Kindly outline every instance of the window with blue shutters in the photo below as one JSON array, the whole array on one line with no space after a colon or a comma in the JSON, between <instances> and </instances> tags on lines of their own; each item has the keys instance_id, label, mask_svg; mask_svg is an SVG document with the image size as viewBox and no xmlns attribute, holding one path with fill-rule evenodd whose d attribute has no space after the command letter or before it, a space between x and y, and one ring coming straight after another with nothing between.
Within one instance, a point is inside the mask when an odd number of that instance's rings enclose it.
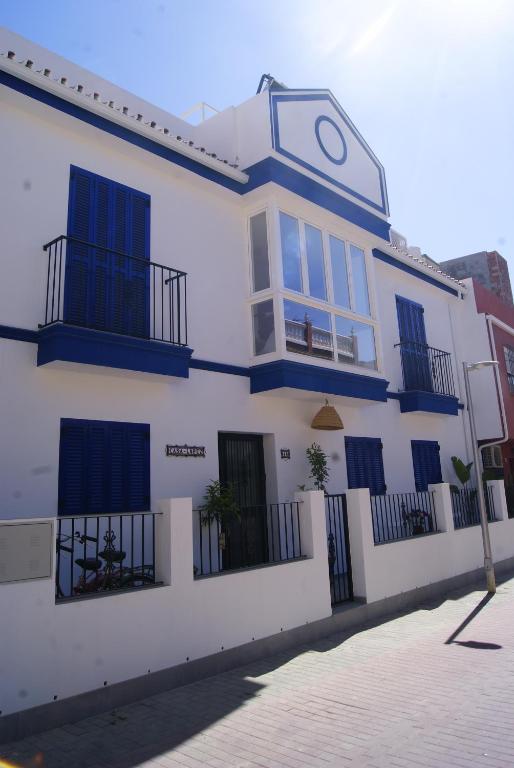
<instances>
[{"instance_id":1,"label":"window with blue shutters","mask_svg":"<svg viewBox=\"0 0 514 768\"><path fill-rule=\"evenodd\" d=\"M150 257L150 199L148 195L82 169L71 166L70 181L64 301L64 321L72 324L134 336L145 337L149 336L149 268L146 263Z\"/></svg>"},{"instance_id":2,"label":"window with blue shutters","mask_svg":"<svg viewBox=\"0 0 514 768\"><path fill-rule=\"evenodd\" d=\"M442 483L442 478L440 460L440 447L437 441L411 441L414 474L416 491L426 491L429 484Z\"/></svg>"},{"instance_id":3,"label":"window with blue shutters","mask_svg":"<svg viewBox=\"0 0 514 768\"><path fill-rule=\"evenodd\" d=\"M383 446L380 438L356 437L345 437L345 447L348 482L348 488L369 488L372 495L382 494L386 492L382 452Z\"/></svg>"},{"instance_id":4,"label":"window with blue shutters","mask_svg":"<svg viewBox=\"0 0 514 768\"><path fill-rule=\"evenodd\" d=\"M144 511L150 508L150 429L148 424L142 424L69 419L61 419L59 470L59 495L58 510L60 515L97 514Z\"/></svg>"},{"instance_id":5,"label":"window with blue shutters","mask_svg":"<svg viewBox=\"0 0 514 768\"><path fill-rule=\"evenodd\" d=\"M424 309L422 305L397 295L396 302L402 364L405 390L418 390L431 392L433 388L424 320Z\"/></svg>"}]
</instances>

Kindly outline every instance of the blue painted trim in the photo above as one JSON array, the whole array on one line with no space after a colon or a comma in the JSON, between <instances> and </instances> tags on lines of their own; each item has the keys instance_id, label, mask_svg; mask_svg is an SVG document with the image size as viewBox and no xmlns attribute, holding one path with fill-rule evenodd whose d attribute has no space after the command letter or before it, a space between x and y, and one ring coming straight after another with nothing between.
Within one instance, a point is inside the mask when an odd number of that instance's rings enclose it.
<instances>
[{"instance_id":1,"label":"blue painted trim","mask_svg":"<svg viewBox=\"0 0 514 768\"><path fill-rule=\"evenodd\" d=\"M391 226L388 222L338 194L329 188L274 158L269 157L246 169L250 179L244 191L249 192L267 183L272 182L335 214L348 221L376 235L385 241L389 241L389 231Z\"/></svg>"},{"instance_id":2,"label":"blue painted trim","mask_svg":"<svg viewBox=\"0 0 514 768\"><path fill-rule=\"evenodd\" d=\"M383 252L378 249L373 249L372 253L375 258L382 261L403 271L457 297L459 296L459 291L448 286L440 282L434 278L404 263L392 256Z\"/></svg>"},{"instance_id":3,"label":"blue painted trim","mask_svg":"<svg viewBox=\"0 0 514 768\"><path fill-rule=\"evenodd\" d=\"M0 325L0 338L4 338L8 339L33 343L38 343L39 336L38 331L4 325Z\"/></svg>"},{"instance_id":4,"label":"blue painted trim","mask_svg":"<svg viewBox=\"0 0 514 768\"><path fill-rule=\"evenodd\" d=\"M271 181L365 229L389 242L390 224L320 184L271 157L245 169L251 180L246 184L229 178L179 153L100 116L0 70L0 83L25 95L143 149L199 175L240 195L247 194L258 187Z\"/></svg>"},{"instance_id":5,"label":"blue painted trim","mask_svg":"<svg viewBox=\"0 0 514 768\"><path fill-rule=\"evenodd\" d=\"M343 165L347 158L348 151L345 139L338 125L329 117L325 115L320 115L315 122L315 133L318 144L321 150L328 160L336 165ZM331 155L323 144L320 134L320 124L324 122L329 123L336 131L340 139L343 150L341 158L336 158Z\"/></svg>"},{"instance_id":6,"label":"blue painted trim","mask_svg":"<svg viewBox=\"0 0 514 768\"><path fill-rule=\"evenodd\" d=\"M37 363L38 367L54 361L63 361L87 364L187 378L189 374L189 363L192 352L190 348L150 340L131 337L100 331L61 324L56 324L40 330Z\"/></svg>"},{"instance_id":7,"label":"blue painted trim","mask_svg":"<svg viewBox=\"0 0 514 768\"><path fill-rule=\"evenodd\" d=\"M456 397L414 390L397 393L400 404L400 412L405 413L421 411L431 413L458 416L458 400Z\"/></svg>"},{"instance_id":8,"label":"blue painted trim","mask_svg":"<svg viewBox=\"0 0 514 768\"><path fill-rule=\"evenodd\" d=\"M10 74L0 70L0 83L29 97L102 130L114 136L130 143L197 174L202 177L240 194L244 194L244 184L236 180L231 179L223 174L158 143L110 120L37 87Z\"/></svg>"},{"instance_id":9,"label":"blue painted trim","mask_svg":"<svg viewBox=\"0 0 514 768\"><path fill-rule=\"evenodd\" d=\"M276 151L338 187L358 199L383 213L388 215L388 208L384 169L374 156L369 147L337 101L331 93L290 94L276 93L271 94L271 112L270 117L272 124L273 147ZM358 142L362 147L378 172L382 205L380 205L350 188L283 148L280 143L280 136L277 104L284 101L328 101L332 106Z\"/></svg>"},{"instance_id":10,"label":"blue painted trim","mask_svg":"<svg viewBox=\"0 0 514 768\"><path fill-rule=\"evenodd\" d=\"M250 390L252 394L286 387L291 388L382 402L386 402L388 382L383 379L319 367L312 365L283 360L279 360L255 366L250 368Z\"/></svg>"},{"instance_id":11,"label":"blue painted trim","mask_svg":"<svg viewBox=\"0 0 514 768\"><path fill-rule=\"evenodd\" d=\"M243 367L229 364L221 363L195 358L191 358L190 363L190 369L206 370L207 371L233 375L245 377L250 377L250 369Z\"/></svg>"}]
</instances>

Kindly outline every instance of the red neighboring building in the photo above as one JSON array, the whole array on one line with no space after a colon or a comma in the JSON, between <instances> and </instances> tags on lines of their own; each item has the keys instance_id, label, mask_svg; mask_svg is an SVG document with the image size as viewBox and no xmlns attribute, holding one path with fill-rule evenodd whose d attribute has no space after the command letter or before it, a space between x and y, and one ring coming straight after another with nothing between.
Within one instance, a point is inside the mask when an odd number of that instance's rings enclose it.
<instances>
[{"instance_id":1,"label":"red neighboring building","mask_svg":"<svg viewBox=\"0 0 514 768\"><path fill-rule=\"evenodd\" d=\"M474 292L476 301L477 311L491 318L490 329L492 331L497 358L499 364L500 378L506 417L509 440L501 445L501 462L504 472L506 484L514 487L514 306L503 301L494 293L486 288L475 279L473 279ZM489 461L491 466L499 466L499 451L494 449L484 455L484 464Z\"/></svg>"}]
</instances>

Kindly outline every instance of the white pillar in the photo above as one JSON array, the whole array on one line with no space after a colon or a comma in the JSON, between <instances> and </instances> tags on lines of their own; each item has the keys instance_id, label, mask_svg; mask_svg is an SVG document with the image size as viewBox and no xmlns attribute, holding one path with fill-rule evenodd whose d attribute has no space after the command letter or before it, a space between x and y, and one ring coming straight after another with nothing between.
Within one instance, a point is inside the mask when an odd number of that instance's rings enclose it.
<instances>
[{"instance_id":1,"label":"white pillar","mask_svg":"<svg viewBox=\"0 0 514 768\"><path fill-rule=\"evenodd\" d=\"M453 511L452 506L450 485L446 483L428 485L428 491L434 493L434 506L438 532L453 532L454 528Z\"/></svg>"},{"instance_id":2,"label":"white pillar","mask_svg":"<svg viewBox=\"0 0 514 768\"><path fill-rule=\"evenodd\" d=\"M346 493L350 548L354 596L370 601L371 578L370 569L375 545L373 535L371 507L369 489L348 489Z\"/></svg>"},{"instance_id":3,"label":"white pillar","mask_svg":"<svg viewBox=\"0 0 514 768\"><path fill-rule=\"evenodd\" d=\"M313 559L316 567L316 574L326 587L324 591L325 599L324 611L326 615L330 615L332 611L331 606L330 581L328 563L328 552L324 493L320 491L295 492L295 501L300 502L299 509L302 555Z\"/></svg>"},{"instance_id":4,"label":"white pillar","mask_svg":"<svg viewBox=\"0 0 514 768\"><path fill-rule=\"evenodd\" d=\"M164 499L157 502L159 510L162 514L156 516L156 573L157 579L173 586L189 586L193 579L193 542L192 519L192 498L178 498L176 499Z\"/></svg>"}]
</instances>

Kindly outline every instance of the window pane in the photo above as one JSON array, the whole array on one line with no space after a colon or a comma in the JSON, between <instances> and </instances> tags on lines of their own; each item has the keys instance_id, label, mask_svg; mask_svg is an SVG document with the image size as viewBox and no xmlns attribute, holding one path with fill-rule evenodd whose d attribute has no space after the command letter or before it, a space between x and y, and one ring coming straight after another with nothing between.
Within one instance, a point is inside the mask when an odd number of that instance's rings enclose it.
<instances>
[{"instance_id":1,"label":"window pane","mask_svg":"<svg viewBox=\"0 0 514 768\"><path fill-rule=\"evenodd\" d=\"M338 316L336 316L336 329L338 360L339 362L355 364L368 368L376 369L377 367L374 334L373 328L366 324Z\"/></svg>"},{"instance_id":2,"label":"window pane","mask_svg":"<svg viewBox=\"0 0 514 768\"><path fill-rule=\"evenodd\" d=\"M335 304L345 308L350 308L350 303L347 265L345 247L344 241L330 235L330 248L334 297Z\"/></svg>"},{"instance_id":3,"label":"window pane","mask_svg":"<svg viewBox=\"0 0 514 768\"><path fill-rule=\"evenodd\" d=\"M365 260L365 255L363 250L351 244L350 249L352 265L352 271L355 300L355 305L354 310L360 314L369 315L370 311Z\"/></svg>"},{"instance_id":4,"label":"window pane","mask_svg":"<svg viewBox=\"0 0 514 768\"><path fill-rule=\"evenodd\" d=\"M322 237L321 231L318 229L306 224L305 229L307 259L309 283L309 291L311 296L325 300L327 299Z\"/></svg>"},{"instance_id":5,"label":"window pane","mask_svg":"<svg viewBox=\"0 0 514 768\"><path fill-rule=\"evenodd\" d=\"M284 286L289 289L301 292L303 291L301 268L300 245L298 220L284 213L280 213L280 224L282 257Z\"/></svg>"},{"instance_id":6,"label":"window pane","mask_svg":"<svg viewBox=\"0 0 514 768\"><path fill-rule=\"evenodd\" d=\"M288 351L309 355L325 359L333 359L333 347L331 318L330 313L288 300L284 300L286 347Z\"/></svg>"},{"instance_id":7,"label":"window pane","mask_svg":"<svg viewBox=\"0 0 514 768\"><path fill-rule=\"evenodd\" d=\"M253 291L259 291L270 287L267 229L266 218L266 211L250 218L251 255L252 263L252 285Z\"/></svg>"},{"instance_id":8,"label":"window pane","mask_svg":"<svg viewBox=\"0 0 514 768\"><path fill-rule=\"evenodd\" d=\"M254 355L261 355L275 351L275 338L274 325L273 302L272 299L252 305L253 337L254 335Z\"/></svg>"}]
</instances>

